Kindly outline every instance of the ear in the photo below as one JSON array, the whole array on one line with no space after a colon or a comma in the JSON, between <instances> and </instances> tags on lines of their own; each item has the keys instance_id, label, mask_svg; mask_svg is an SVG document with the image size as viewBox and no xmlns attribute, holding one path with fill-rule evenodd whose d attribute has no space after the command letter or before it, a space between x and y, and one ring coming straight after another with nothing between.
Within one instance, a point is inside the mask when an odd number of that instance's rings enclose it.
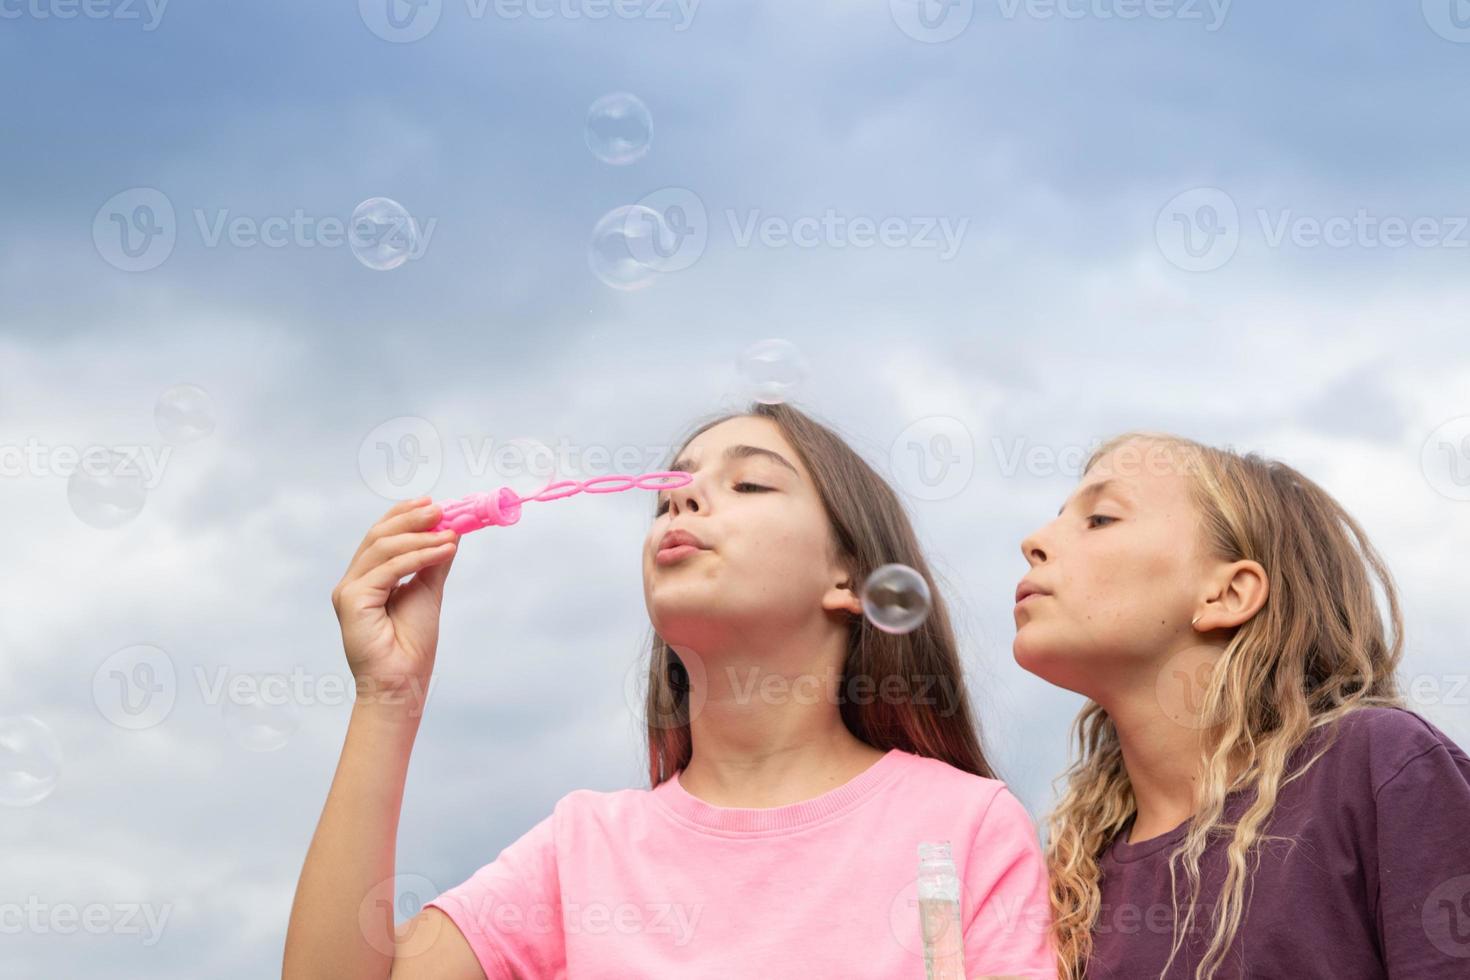
<instances>
[{"instance_id":1,"label":"ear","mask_svg":"<svg viewBox=\"0 0 1470 980\"><path fill-rule=\"evenodd\" d=\"M846 569L839 566L834 570L837 581L827 590L822 599L823 609L830 612L846 611L858 616L864 615L860 594L853 582L854 576Z\"/></svg>"},{"instance_id":2,"label":"ear","mask_svg":"<svg viewBox=\"0 0 1470 980\"><path fill-rule=\"evenodd\" d=\"M1196 608L1192 628L1200 634L1214 630L1235 628L1248 621L1264 606L1269 595L1269 579L1263 566L1253 560L1243 560L1222 565L1212 579L1212 595Z\"/></svg>"}]
</instances>

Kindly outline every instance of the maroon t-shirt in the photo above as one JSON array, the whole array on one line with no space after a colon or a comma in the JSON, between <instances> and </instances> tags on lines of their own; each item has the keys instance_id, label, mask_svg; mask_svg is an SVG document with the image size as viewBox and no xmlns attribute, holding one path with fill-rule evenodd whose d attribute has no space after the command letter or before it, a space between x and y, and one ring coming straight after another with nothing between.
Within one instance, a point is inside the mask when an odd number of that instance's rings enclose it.
<instances>
[{"instance_id":1,"label":"maroon t-shirt","mask_svg":"<svg viewBox=\"0 0 1470 980\"><path fill-rule=\"evenodd\" d=\"M1342 718L1334 745L1304 775L1282 786L1264 831L1296 840L1260 845L1260 865L1245 893L1249 903L1234 941L1216 976L1221 980L1439 980L1470 977L1470 758L1440 730L1412 712L1395 708L1363 708ZM1135 844L1126 843L1131 824L1116 836L1101 858L1101 903L1087 980L1147 980L1160 977L1174 938L1167 853L1185 837L1187 821L1166 834ZM1224 882L1224 841L1212 841L1201 856L1201 890L1194 928L1172 963L1165 980L1190 980L1213 932L1209 914ZM1317 728L1290 756L1288 774L1320 747L1325 731ZM1227 796L1225 817L1237 821L1256 794L1251 790ZM1175 862L1181 919L1189 892L1182 862Z\"/></svg>"}]
</instances>

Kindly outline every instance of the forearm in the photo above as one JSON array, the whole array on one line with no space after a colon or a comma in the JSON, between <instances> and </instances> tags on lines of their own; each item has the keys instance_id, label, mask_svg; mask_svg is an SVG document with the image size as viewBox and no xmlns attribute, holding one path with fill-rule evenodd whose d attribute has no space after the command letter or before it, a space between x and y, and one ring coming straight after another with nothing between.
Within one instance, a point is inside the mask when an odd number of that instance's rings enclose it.
<instances>
[{"instance_id":1,"label":"forearm","mask_svg":"<svg viewBox=\"0 0 1470 980\"><path fill-rule=\"evenodd\" d=\"M406 706L357 701L353 707L341 756L299 879L288 926L283 962L282 980L352 977L356 980L387 980L393 967L393 915L396 836L409 760L420 716ZM365 900L372 914L360 914Z\"/></svg>"}]
</instances>

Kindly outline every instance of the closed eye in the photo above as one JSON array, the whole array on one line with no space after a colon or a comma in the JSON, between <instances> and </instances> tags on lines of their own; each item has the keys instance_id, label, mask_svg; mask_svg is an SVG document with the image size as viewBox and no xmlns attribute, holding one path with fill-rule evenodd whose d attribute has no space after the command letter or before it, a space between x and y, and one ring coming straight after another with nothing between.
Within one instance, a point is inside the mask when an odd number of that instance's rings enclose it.
<instances>
[{"instance_id":1,"label":"closed eye","mask_svg":"<svg viewBox=\"0 0 1470 980\"><path fill-rule=\"evenodd\" d=\"M748 481L741 481L734 484L733 488L738 491L743 493L762 492L770 492L773 488L752 483ZM659 505L656 512L656 516L662 515L668 510L669 504L666 498Z\"/></svg>"}]
</instances>

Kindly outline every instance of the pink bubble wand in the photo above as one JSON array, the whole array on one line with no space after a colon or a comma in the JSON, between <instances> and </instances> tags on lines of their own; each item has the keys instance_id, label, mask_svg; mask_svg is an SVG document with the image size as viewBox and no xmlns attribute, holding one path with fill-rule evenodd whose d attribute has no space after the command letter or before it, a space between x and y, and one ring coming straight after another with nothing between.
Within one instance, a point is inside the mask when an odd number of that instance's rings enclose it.
<instances>
[{"instance_id":1,"label":"pink bubble wand","mask_svg":"<svg viewBox=\"0 0 1470 980\"><path fill-rule=\"evenodd\" d=\"M498 491L474 493L458 499L437 502L442 510L442 517L431 531L453 530L461 535L487 526L515 524L519 521L522 503L563 499L579 492L596 493L619 492L637 488L655 490L674 489L688 484L693 478L690 473L678 471L657 471L639 476L613 475L599 477L584 481L565 480L550 483L534 495L522 497L509 487L501 487ZM621 482L625 485L600 486L611 482Z\"/></svg>"}]
</instances>

